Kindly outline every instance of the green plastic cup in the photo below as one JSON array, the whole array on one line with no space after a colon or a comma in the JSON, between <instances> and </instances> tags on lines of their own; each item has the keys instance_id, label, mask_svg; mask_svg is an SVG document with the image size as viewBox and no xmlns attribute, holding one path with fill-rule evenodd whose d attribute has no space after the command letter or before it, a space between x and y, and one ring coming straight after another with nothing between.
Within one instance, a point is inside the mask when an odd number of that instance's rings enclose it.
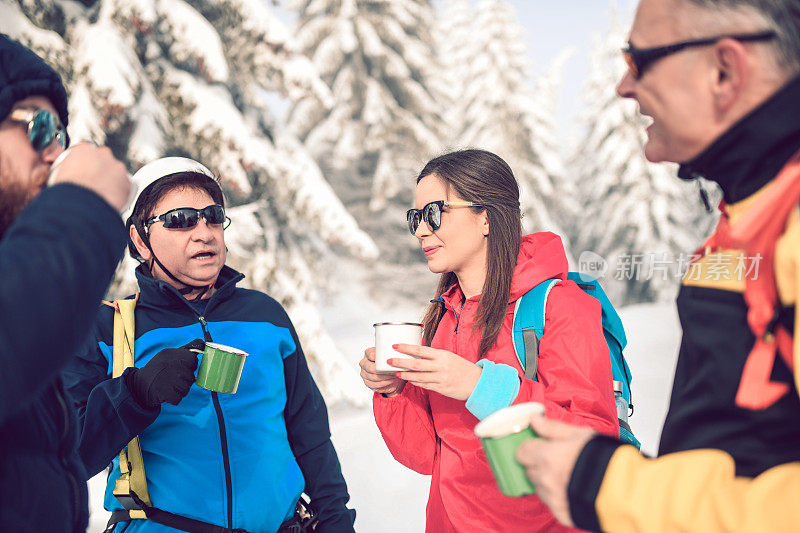
<instances>
[{"instance_id":1,"label":"green plastic cup","mask_svg":"<svg viewBox=\"0 0 800 533\"><path fill-rule=\"evenodd\" d=\"M476 425L474 431L482 444L495 478L502 493L507 496L514 497L536 494L535 488L530 482L523 467L516 459L516 451L521 443L532 438L539 438L530 427L530 419L535 414L544 415L544 405L531 402L514 405L500 410L492 414Z\"/></svg>"},{"instance_id":2,"label":"green plastic cup","mask_svg":"<svg viewBox=\"0 0 800 533\"><path fill-rule=\"evenodd\" d=\"M195 349L190 350L202 355L196 382L199 386L212 391L234 395L237 391L247 353L241 350L212 342L207 342L203 351Z\"/></svg>"}]
</instances>

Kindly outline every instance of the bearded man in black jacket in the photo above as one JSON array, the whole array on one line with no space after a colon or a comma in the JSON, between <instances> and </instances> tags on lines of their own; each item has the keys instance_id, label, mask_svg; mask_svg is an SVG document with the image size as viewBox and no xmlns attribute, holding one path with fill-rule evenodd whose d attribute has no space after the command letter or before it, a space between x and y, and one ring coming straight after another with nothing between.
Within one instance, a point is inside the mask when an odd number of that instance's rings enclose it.
<instances>
[{"instance_id":1,"label":"bearded man in black jacket","mask_svg":"<svg viewBox=\"0 0 800 533\"><path fill-rule=\"evenodd\" d=\"M87 335L97 313L98 304L109 284L124 247L127 235L119 215L129 196L131 184L124 166L108 150L85 142L71 149L51 177L52 166L67 147L67 95L58 74L34 53L5 35L0 36L0 532L85 532L88 518L85 470L76 453L76 419L64 396L59 373Z\"/></svg>"}]
</instances>

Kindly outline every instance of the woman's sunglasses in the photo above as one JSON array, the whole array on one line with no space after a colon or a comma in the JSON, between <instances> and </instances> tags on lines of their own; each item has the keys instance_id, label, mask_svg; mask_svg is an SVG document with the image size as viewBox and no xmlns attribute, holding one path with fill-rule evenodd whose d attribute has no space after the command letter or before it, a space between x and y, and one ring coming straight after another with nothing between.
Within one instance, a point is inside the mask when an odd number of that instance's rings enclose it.
<instances>
[{"instance_id":1,"label":"woman's sunglasses","mask_svg":"<svg viewBox=\"0 0 800 533\"><path fill-rule=\"evenodd\" d=\"M463 207L481 207L482 204L464 201L447 201L441 200L428 203L420 209L409 209L406 214L409 230L414 236L422 220L427 223L432 231L438 230L441 225L441 215L444 208Z\"/></svg>"},{"instance_id":2,"label":"woman's sunglasses","mask_svg":"<svg viewBox=\"0 0 800 533\"><path fill-rule=\"evenodd\" d=\"M65 129L56 116L48 110L41 109L37 110L19 108L12 111L8 118L13 122L26 125L29 141L33 148L37 151L42 151L51 145L54 140L65 150L69 145L69 138Z\"/></svg>"},{"instance_id":3,"label":"woman's sunglasses","mask_svg":"<svg viewBox=\"0 0 800 533\"><path fill-rule=\"evenodd\" d=\"M163 221L163 227L169 229L186 229L191 228L197 225L201 216L205 219L207 224L223 225L223 229L227 228L230 223L230 219L226 217L224 208L218 204L214 204L201 209L190 208L188 207L172 209L161 215L156 216L145 222L145 228L158 221Z\"/></svg>"}]
</instances>

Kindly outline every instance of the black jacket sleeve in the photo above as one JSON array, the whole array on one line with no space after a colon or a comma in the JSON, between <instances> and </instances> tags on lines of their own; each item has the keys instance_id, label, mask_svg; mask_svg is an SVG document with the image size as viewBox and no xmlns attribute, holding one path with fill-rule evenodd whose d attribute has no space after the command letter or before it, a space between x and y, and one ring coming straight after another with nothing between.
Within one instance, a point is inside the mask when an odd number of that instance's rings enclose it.
<instances>
[{"instance_id":1,"label":"black jacket sleeve","mask_svg":"<svg viewBox=\"0 0 800 533\"><path fill-rule=\"evenodd\" d=\"M98 305L108 286L123 252L126 236L120 215L98 195L87 189L73 184L59 184L43 191L25 208L0 242L0 318L0 424L22 409L55 379L85 339L96 316Z\"/></svg>"},{"instance_id":2,"label":"black jacket sleeve","mask_svg":"<svg viewBox=\"0 0 800 533\"><path fill-rule=\"evenodd\" d=\"M66 368L62 376L65 388L72 401L78 419L79 435L79 454L90 477L103 470L128 442L154 421L160 413L160 406L154 409L145 408L134 399L126 383L126 375L132 371L128 368L119 378L112 378L109 373L110 363L99 347L99 340L110 338L113 319L107 320L114 312L108 307L102 310L100 319L93 329L94 333ZM103 335L103 326L107 326L109 335Z\"/></svg>"},{"instance_id":3,"label":"black jacket sleeve","mask_svg":"<svg viewBox=\"0 0 800 533\"><path fill-rule=\"evenodd\" d=\"M318 533L341 533L354 531L355 510L346 508L349 497L339 461L331 440L326 406L320 392L309 371L305 357L295 331L290 322L289 326L296 346L296 351L284 359L284 370L287 394L285 417L289 443L305 479L305 492L311 499L310 505L319 518Z\"/></svg>"}]
</instances>

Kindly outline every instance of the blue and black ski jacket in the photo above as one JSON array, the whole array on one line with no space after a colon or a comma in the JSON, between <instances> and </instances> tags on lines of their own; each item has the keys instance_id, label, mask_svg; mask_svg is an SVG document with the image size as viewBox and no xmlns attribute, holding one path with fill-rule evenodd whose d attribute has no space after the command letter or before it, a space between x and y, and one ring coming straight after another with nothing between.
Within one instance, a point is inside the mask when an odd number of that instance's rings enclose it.
<instances>
[{"instance_id":1,"label":"blue and black ski jacket","mask_svg":"<svg viewBox=\"0 0 800 533\"><path fill-rule=\"evenodd\" d=\"M319 532L352 532L355 511L347 509L348 493L330 437L326 406L309 370L293 325L281 305L263 293L235 287L244 276L224 266L211 299L191 303L169 284L152 278L140 267L136 272L141 293L135 312L135 365L140 368L162 349L178 347L200 337L249 352L237 393L233 395L215 393L195 385L176 407L166 403L155 409L143 408L132 396L123 377L112 378L113 309L106 307L101 311L93 342L70 366L64 377L67 390L74 400L82 430L79 451L90 476L111 464L104 504L110 512L122 508L111 492L119 475L118 454L134 435L139 434L150 497L155 508L228 528L241 528L251 532L274 532L293 515L300 493L306 492L321 521ZM174 530L147 520L133 520L125 532Z\"/></svg>"}]
</instances>

